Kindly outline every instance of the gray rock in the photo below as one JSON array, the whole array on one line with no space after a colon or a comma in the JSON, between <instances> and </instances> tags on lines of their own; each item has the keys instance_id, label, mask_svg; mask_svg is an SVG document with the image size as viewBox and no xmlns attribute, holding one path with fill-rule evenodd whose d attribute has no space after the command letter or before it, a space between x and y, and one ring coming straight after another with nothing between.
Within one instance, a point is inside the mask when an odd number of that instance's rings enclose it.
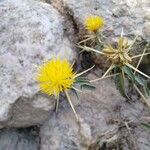
<instances>
[{"instance_id":1,"label":"gray rock","mask_svg":"<svg viewBox=\"0 0 150 150\"><path fill-rule=\"evenodd\" d=\"M34 134L36 133L31 133L34 132L29 129L1 129L0 132L0 150L37 150L38 148L38 135Z\"/></svg>"},{"instance_id":2,"label":"gray rock","mask_svg":"<svg viewBox=\"0 0 150 150\"><path fill-rule=\"evenodd\" d=\"M150 22L146 22L144 25L143 30L143 32L145 36L145 39L146 37L149 42L150 40Z\"/></svg>"},{"instance_id":3,"label":"gray rock","mask_svg":"<svg viewBox=\"0 0 150 150\"><path fill-rule=\"evenodd\" d=\"M78 150L82 149L82 150L86 149L90 145L91 141L97 137L99 133L102 133L115 128L117 126L113 125L107 125L107 118L111 117L113 115L111 111L115 109L115 104L123 99L118 92L114 87L114 84L110 81L106 81L95 84L97 88L97 89L93 91L84 91L83 93L79 94L79 101L76 97L72 96L71 98L73 102L76 106L76 110L80 118L81 124L79 125L76 121L76 117L75 119L74 115L67 102L62 104L62 103L61 102L59 112L57 115L53 114L49 119L41 128L40 136L41 138L41 149L44 150L50 149L50 148L54 150ZM63 104L65 105L62 110L61 107ZM66 100L65 98L64 101Z\"/></svg>"},{"instance_id":4,"label":"gray rock","mask_svg":"<svg viewBox=\"0 0 150 150\"><path fill-rule=\"evenodd\" d=\"M145 15L145 19L148 20L150 20L150 12L147 12Z\"/></svg>"},{"instance_id":5,"label":"gray rock","mask_svg":"<svg viewBox=\"0 0 150 150\"><path fill-rule=\"evenodd\" d=\"M54 110L54 102L53 98L44 95L39 92L39 89L35 79L37 68L36 66L51 58L55 55L59 56L61 58L65 58L71 61L75 58L75 54L72 50L72 46L69 40L65 36L63 26L63 19L59 13L52 6L45 3L28 0L5 0L0 3L0 69L0 128L8 126L15 127L29 126L34 124L41 123L48 115L50 110Z\"/></svg>"},{"instance_id":6,"label":"gray rock","mask_svg":"<svg viewBox=\"0 0 150 150\"><path fill-rule=\"evenodd\" d=\"M41 150L53 149L54 150L87 150L87 149L91 150L90 147L94 142L101 147L107 144L110 149L114 148L110 146L112 141L115 141L114 145L117 147L118 142L122 133L119 129L119 126L124 124L125 121L136 121L141 119L145 115L149 115L148 109L139 101L136 98L136 102L132 102L128 103L121 97L119 92L116 88L113 81L108 79L94 83L95 87L96 85L96 90L92 91L84 91L79 94L79 100L76 99L76 97L71 96L73 103L76 103L76 110L80 118L80 124L77 123L74 116L72 111L67 102L65 102L66 99L62 100L58 114L53 113L49 118L43 125L40 132L41 142ZM138 147L143 147L143 149L147 150L148 146L146 145L149 143L148 138L145 138L142 143L138 143ZM141 138L144 138L144 134L148 137L147 131L146 130L143 135L142 130L142 131L137 134L134 134L135 139L138 138L137 141L141 141ZM88 78L92 79L97 77L95 75L90 74ZM125 133L128 133L127 129L125 127ZM101 135L101 139L99 141L98 139ZM121 143L123 147L125 148L124 144ZM139 138L135 136L138 135ZM123 138L120 140L124 140Z\"/></svg>"},{"instance_id":7,"label":"gray rock","mask_svg":"<svg viewBox=\"0 0 150 150\"><path fill-rule=\"evenodd\" d=\"M113 37L119 36L121 32L122 28L124 28L124 34L128 36L132 35L139 34L140 36L145 38L145 33L141 32L144 26L144 22L145 15L149 13L150 2L147 0L139 1L141 0L131 0L133 1L127 0L106 0L108 1L100 0L81 0L83 1L77 0L63 0L64 4L68 10L73 16L81 32L83 31L84 27L83 27L85 19L90 15L98 15L103 16L106 21L105 26L106 27L108 32L112 33Z\"/></svg>"}]
</instances>

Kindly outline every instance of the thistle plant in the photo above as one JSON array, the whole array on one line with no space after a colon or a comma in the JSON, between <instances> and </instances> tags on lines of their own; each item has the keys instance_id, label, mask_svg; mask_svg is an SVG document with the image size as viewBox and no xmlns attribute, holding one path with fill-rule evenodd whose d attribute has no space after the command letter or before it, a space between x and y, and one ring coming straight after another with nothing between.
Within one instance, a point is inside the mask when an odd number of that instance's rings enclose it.
<instances>
[{"instance_id":1,"label":"thistle plant","mask_svg":"<svg viewBox=\"0 0 150 150\"><path fill-rule=\"evenodd\" d=\"M84 23L85 27L87 30L89 34L83 37L85 38L77 44L83 44L83 42L85 46L87 43L91 46L89 47L92 47L96 45L103 47L103 37L104 37L102 33L102 30L105 24L105 22L103 18L100 16L95 15L88 17L85 21Z\"/></svg>"},{"instance_id":2,"label":"thistle plant","mask_svg":"<svg viewBox=\"0 0 150 150\"><path fill-rule=\"evenodd\" d=\"M65 93L67 99L74 113L77 120L78 120L78 116L73 105L70 97L68 91L71 90L76 94L77 94L76 92L85 87L90 88L95 88L91 84L87 78L81 77L80 76L89 71L94 67L92 67L80 73L77 73L73 71L73 65L72 65L66 60L62 60L53 58L49 61L45 62L45 63L38 67L37 80L38 81L41 92L45 93L49 95L54 95L56 99L56 112L57 112L59 104L59 98L61 93ZM76 88L76 84L77 85L81 88L80 89Z\"/></svg>"},{"instance_id":3,"label":"thistle plant","mask_svg":"<svg viewBox=\"0 0 150 150\"><path fill-rule=\"evenodd\" d=\"M85 25L88 31L95 32L95 33L103 27L104 23L104 19L102 17L98 16L92 16L88 17L85 21Z\"/></svg>"},{"instance_id":4,"label":"thistle plant","mask_svg":"<svg viewBox=\"0 0 150 150\"><path fill-rule=\"evenodd\" d=\"M146 52L147 48L149 45L149 43L148 43L143 51L143 53L138 55L132 56L131 56L130 52L132 49L137 38L137 36L134 40L132 44L129 44L127 39L124 37L123 36L123 29L121 35L118 39L117 46L113 46L109 44L104 44L103 42L103 47L102 49L100 48L102 43L100 42L93 46L87 46L87 43L79 42L78 47L85 51L88 51L93 53L100 54L106 58L107 61L108 59L111 63L110 67L107 70L103 75L103 76L97 79L91 81L89 82L94 82L107 78L111 77L115 77L115 82L117 87L122 95L123 96L128 99L130 99L125 89L125 83L127 79L131 84L141 96L145 101L150 108L150 103L147 98L150 94L150 91L147 85L145 80L142 78L140 77L142 76L148 79L150 79L150 77L138 69L139 66L142 60L143 56L150 54L149 51L147 54ZM133 59L137 59L135 58L140 58L137 65L135 67L133 64ZM98 28L96 28L97 30L93 30L95 35L97 36ZM97 27L95 24L97 24L97 21L94 22L96 23L92 23L94 29L94 26ZM89 28L88 28L89 30L91 29ZM142 88L142 92L141 90Z\"/></svg>"}]
</instances>

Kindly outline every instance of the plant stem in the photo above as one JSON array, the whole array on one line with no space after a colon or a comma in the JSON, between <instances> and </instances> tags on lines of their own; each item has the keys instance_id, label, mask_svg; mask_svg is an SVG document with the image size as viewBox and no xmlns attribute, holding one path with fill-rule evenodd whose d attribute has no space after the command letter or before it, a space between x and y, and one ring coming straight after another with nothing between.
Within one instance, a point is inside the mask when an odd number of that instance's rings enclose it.
<instances>
[{"instance_id":1,"label":"plant stem","mask_svg":"<svg viewBox=\"0 0 150 150\"><path fill-rule=\"evenodd\" d=\"M100 38L98 34L100 32L97 32L96 34L96 38L99 44L101 45L102 41L101 40L101 37L100 39L101 35L100 36Z\"/></svg>"},{"instance_id":2,"label":"plant stem","mask_svg":"<svg viewBox=\"0 0 150 150\"><path fill-rule=\"evenodd\" d=\"M114 64L111 64L111 65L108 69L104 74L102 77L102 78L106 76L114 67Z\"/></svg>"},{"instance_id":3,"label":"plant stem","mask_svg":"<svg viewBox=\"0 0 150 150\"><path fill-rule=\"evenodd\" d=\"M56 114L58 112L59 102L59 94L56 99Z\"/></svg>"},{"instance_id":4,"label":"plant stem","mask_svg":"<svg viewBox=\"0 0 150 150\"><path fill-rule=\"evenodd\" d=\"M133 42L129 47L127 52L129 52L132 47L136 41L138 37L138 36L137 34Z\"/></svg>"},{"instance_id":5,"label":"plant stem","mask_svg":"<svg viewBox=\"0 0 150 150\"><path fill-rule=\"evenodd\" d=\"M149 44L149 42L144 49L144 50L140 58L136 67L136 69L138 68L141 62L146 51ZM136 71L135 69L134 73L135 75Z\"/></svg>"},{"instance_id":6,"label":"plant stem","mask_svg":"<svg viewBox=\"0 0 150 150\"><path fill-rule=\"evenodd\" d=\"M140 57L143 55L144 56L150 54L150 52L148 52L148 53L136 55L130 58L132 58L132 59Z\"/></svg>"},{"instance_id":7,"label":"plant stem","mask_svg":"<svg viewBox=\"0 0 150 150\"><path fill-rule=\"evenodd\" d=\"M89 71L95 67L95 65L90 68L82 72L75 75L74 78L76 78Z\"/></svg>"},{"instance_id":8,"label":"plant stem","mask_svg":"<svg viewBox=\"0 0 150 150\"><path fill-rule=\"evenodd\" d=\"M79 92L83 92L81 90L74 87L72 87L73 89Z\"/></svg>"},{"instance_id":9,"label":"plant stem","mask_svg":"<svg viewBox=\"0 0 150 150\"><path fill-rule=\"evenodd\" d=\"M94 52L97 53L104 55L105 55L103 52L96 50L92 48L86 46L82 46L78 45L77 47L84 49L88 51L89 51L89 50Z\"/></svg>"},{"instance_id":10,"label":"plant stem","mask_svg":"<svg viewBox=\"0 0 150 150\"><path fill-rule=\"evenodd\" d=\"M115 74L109 75L104 77L98 78L90 81L91 83L97 81L104 79L106 79L120 74L121 73L117 73Z\"/></svg>"},{"instance_id":11,"label":"plant stem","mask_svg":"<svg viewBox=\"0 0 150 150\"><path fill-rule=\"evenodd\" d=\"M95 38L95 36L92 36L88 38L84 40L83 40L76 44L80 44L83 43L87 41Z\"/></svg>"},{"instance_id":12,"label":"plant stem","mask_svg":"<svg viewBox=\"0 0 150 150\"><path fill-rule=\"evenodd\" d=\"M125 81L125 75L123 69L121 67L122 76L124 81Z\"/></svg>"},{"instance_id":13,"label":"plant stem","mask_svg":"<svg viewBox=\"0 0 150 150\"><path fill-rule=\"evenodd\" d=\"M149 80L150 78L150 77L142 72L138 70L138 69L133 66L129 64L126 64L126 65L135 71L148 78Z\"/></svg>"},{"instance_id":14,"label":"plant stem","mask_svg":"<svg viewBox=\"0 0 150 150\"><path fill-rule=\"evenodd\" d=\"M65 89L65 93L68 101L74 113L77 120L78 122L79 118L76 112L72 103L69 95L67 91Z\"/></svg>"}]
</instances>

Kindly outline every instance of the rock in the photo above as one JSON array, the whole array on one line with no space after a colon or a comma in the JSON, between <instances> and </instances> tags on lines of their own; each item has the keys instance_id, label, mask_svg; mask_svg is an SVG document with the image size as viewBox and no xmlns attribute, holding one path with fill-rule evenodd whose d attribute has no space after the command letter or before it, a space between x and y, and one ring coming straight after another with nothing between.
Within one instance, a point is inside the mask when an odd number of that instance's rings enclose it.
<instances>
[{"instance_id":1,"label":"rock","mask_svg":"<svg viewBox=\"0 0 150 150\"><path fill-rule=\"evenodd\" d=\"M150 10L149 12L145 14L145 18L146 20L150 20Z\"/></svg>"},{"instance_id":2,"label":"rock","mask_svg":"<svg viewBox=\"0 0 150 150\"><path fill-rule=\"evenodd\" d=\"M146 22L144 25L143 30L143 34L145 35L145 39L146 37L149 42L150 40L150 22Z\"/></svg>"},{"instance_id":3,"label":"rock","mask_svg":"<svg viewBox=\"0 0 150 150\"><path fill-rule=\"evenodd\" d=\"M136 99L136 102L132 101L131 103L126 102L122 96L121 98L119 91L117 90L113 81L109 79L106 79L93 84L96 86L96 90L92 91L84 91L79 94L79 98L78 103L75 107L80 119L80 123L78 124L75 119L74 115L69 105L65 99L62 100L60 106L58 114L52 113L47 121L41 127L40 135L41 139L41 150L53 149L54 150L70 150L74 149L79 150L90 150L91 144L93 148L93 143L97 143L100 147L105 145L108 143L107 147L111 149L116 146L117 148L118 140L116 139L120 139L120 133L119 126L124 125L124 121L131 121L140 120L141 117L149 114L148 110L141 102ZM76 97L71 96L73 103L77 101ZM89 78L92 79L97 77L90 73ZM149 140L145 140L145 148L147 145ZM127 128L126 131L128 133Z\"/></svg>"},{"instance_id":4,"label":"rock","mask_svg":"<svg viewBox=\"0 0 150 150\"><path fill-rule=\"evenodd\" d=\"M52 98L40 93L38 86L35 79L37 68L36 66L51 58L55 55L59 56L61 58L66 58L71 61L75 58L75 54L72 50L72 45L64 33L63 23L64 21L60 14L52 6L45 3L28 0L5 0L0 2L0 57L0 123L0 128L5 127L18 127L29 126L40 123L47 118L49 112L54 109L54 102L53 98Z\"/></svg>"},{"instance_id":5,"label":"rock","mask_svg":"<svg viewBox=\"0 0 150 150\"><path fill-rule=\"evenodd\" d=\"M33 133L36 131L33 132L32 130L34 129L29 128L31 129L1 129L0 132L0 150L37 150L38 148L38 137L37 133Z\"/></svg>"},{"instance_id":6,"label":"rock","mask_svg":"<svg viewBox=\"0 0 150 150\"><path fill-rule=\"evenodd\" d=\"M84 35L86 33L84 32L83 32L85 19L90 15L99 15L104 17L106 21L105 26L107 29L107 33L112 33L112 36L115 37L120 35L122 28L124 28L124 34L128 36L132 35L139 34L140 36L145 38L145 33L142 32L142 28L144 27L144 23L145 15L149 13L149 0L140 1L138 0L131 0L133 1L127 0L106 0L108 1L100 0L81 0L83 1L77 0L63 0L64 4L64 5L73 16L80 30L80 34L82 31Z\"/></svg>"},{"instance_id":7,"label":"rock","mask_svg":"<svg viewBox=\"0 0 150 150\"><path fill-rule=\"evenodd\" d=\"M78 107L76 104L76 110L80 118L81 124L79 125L76 121L71 109L67 107L68 103L64 101L60 104L59 112L57 115L53 114L49 119L41 128L40 136L41 138L41 149L43 150L47 150L50 146L52 150L61 149L65 149L70 150L75 149L79 150L80 149L84 150L85 149L89 146L92 139L96 138L99 133L101 133L114 129L115 125L107 125L107 118L111 117L113 115L111 111L115 109L115 107L116 103L121 101L123 99L118 92L114 87L114 84L110 80L108 81L101 82L95 84L97 88L96 90L92 91L84 91L84 93L79 94L79 100L76 99L76 97L71 97L73 102L78 101ZM63 109L60 108L64 105Z\"/></svg>"}]
</instances>

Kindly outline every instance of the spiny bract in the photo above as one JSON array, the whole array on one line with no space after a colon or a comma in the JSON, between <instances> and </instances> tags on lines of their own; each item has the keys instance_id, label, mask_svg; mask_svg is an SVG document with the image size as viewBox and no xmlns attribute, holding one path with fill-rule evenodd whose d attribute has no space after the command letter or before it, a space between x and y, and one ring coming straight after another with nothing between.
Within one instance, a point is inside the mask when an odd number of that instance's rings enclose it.
<instances>
[{"instance_id":1,"label":"spiny bract","mask_svg":"<svg viewBox=\"0 0 150 150\"><path fill-rule=\"evenodd\" d=\"M41 66L40 65L37 77L37 80L39 83L40 88L42 92L47 94L50 95L55 95L56 97L61 93L59 92L64 92L66 90L71 88L75 80L74 78L75 76L75 72L74 74L73 69L72 67L67 60L52 59Z\"/></svg>"},{"instance_id":2,"label":"spiny bract","mask_svg":"<svg viewBox=\"0 0 150 150\"><path fill-rule=\"evenodd\" d=\"M85 22L85 24L86 28L90 31L96 32L98 30L103 27L104 23L104 19L102 17L98 16L91 16L87 18Z\"/></svg>"},{"instance_id":3,"label":"spiny bract","mask_svg":"<svg viewBox=\"0 0 150 150\"><path fill-rule=\"evenodd\" d=\"M131 62L132 60L130 56L129 55L129 47L127 39L126 41L125 38L121 37L118 40L118 44L117 48L113 48L111 45L105 46L105 47L102 51L106 57L108 57L114 64L121 65L121 66Z\"/></svg>"}]
</instances>

